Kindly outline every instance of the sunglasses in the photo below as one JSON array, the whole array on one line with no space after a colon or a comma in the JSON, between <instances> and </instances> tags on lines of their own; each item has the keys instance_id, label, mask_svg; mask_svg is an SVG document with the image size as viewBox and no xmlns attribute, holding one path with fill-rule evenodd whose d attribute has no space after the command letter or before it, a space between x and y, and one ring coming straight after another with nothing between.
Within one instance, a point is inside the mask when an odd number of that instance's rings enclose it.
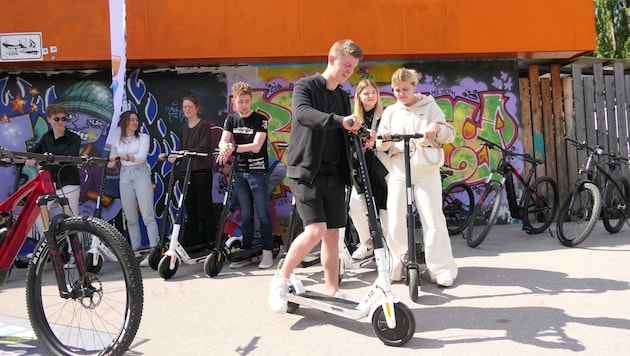
<instances>
[{"instance_id":1,"label":"sunglasses","mask_svg":"<svg viewBox=\"0 0 630 356\"><path fill-rule=\"evenodd\" d=\"M60 121L60 120L64 122L68 121L67 120L67 116L64 116L60 117L53 117L52 119L56 122Z\"/></svg>"}]
</instances>

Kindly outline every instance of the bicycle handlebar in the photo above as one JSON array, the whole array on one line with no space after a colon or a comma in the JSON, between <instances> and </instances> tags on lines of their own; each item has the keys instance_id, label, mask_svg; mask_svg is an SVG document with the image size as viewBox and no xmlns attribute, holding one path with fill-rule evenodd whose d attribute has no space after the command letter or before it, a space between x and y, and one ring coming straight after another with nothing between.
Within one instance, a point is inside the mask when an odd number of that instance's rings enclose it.
<instances>
[{"instance_id":1,"label":"bicycle handlebar","mask_svg":"<svg viewBox=\"0 0 630 356\"><path fill-rule=\"evenodd\" d=\"M610 153L606 154L609 158L611 160L615 163L617 163L630 164L630 158L618 156L613 153Z\"/></svg>"},{"instance_id":2,"label":"bicycle handlebar","mask_svg":"<svg viewBox=\"0 0 630 356\"><path fill-rule=\"evenodd\" d=\"M519 157L528 162L534 164L543 164L544 161L536 158L526 153L518 153L505 149L499 145L489 140L482 137L476 137L480 140L484 142L483 144L491 148L491 149L495 149L499 150L506 156Z\"/></svg>"},{"instance_id":3,"label":"bicycle handlebar","mask_svg":"<svg viewBox=\"0 0 630 356\"><path fill-rule=\"evenodd\" d=\"M0 156L10 160L10 162L4 161L4 162L12 164L19 164L29 159L32 159L40 163L49 164L74 164L87 165L104 166L110 161L106 158L99 157L79 156L61 155L27 152L11 151L0 148Z\"/></svg>"},{"instance_id":4,"label":"bicycle handlebar","mask_svg":"<svg viewBox=\"0 0 630 356\"><path fill-rule=\"evenodd\" d=\"M605 152L602 147L598 145L594 147L589 146L585 141L581 143L565 135L564 139L574 145L579 150L585 150L590 151L599 156L607 156L611 162L607 162L608 165L613 166L617 166L621 164L621 163L626 164L630 164L630 158L626 157L622 157L610 152Z\"/></svg>"},{"instance_id":5,"label":"bicycle handlebar","mask_svg":"<svg viewBox=\"0 0 630 356\"><path fill-rule=\"evenodd\" d=\"M588 145L585 141L581 143L565 135L564 139L569 142L573 144L579 150L584 150L591 151L597 155L606 155L608 154L604 154L604 151L601 146L597 146L593 147L589 146Z\"/></svg>"}]
</instances>

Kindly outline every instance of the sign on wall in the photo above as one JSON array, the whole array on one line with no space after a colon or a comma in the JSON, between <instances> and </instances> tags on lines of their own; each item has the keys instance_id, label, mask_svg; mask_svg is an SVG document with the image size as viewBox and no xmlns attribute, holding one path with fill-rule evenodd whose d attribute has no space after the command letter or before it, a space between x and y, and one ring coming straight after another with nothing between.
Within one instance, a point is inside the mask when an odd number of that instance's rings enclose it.
<instances>
[{"instance_id":1,"label":"sign on wall","mask_svg":"<svg viewBox=\"0 0 630 356\"><path fill-rule=\"evenodd\" d=\"M42 41L42 36L41 32L32 32L30 33L10 33L0 34L0 62L5 61L25 61L42 60L43 56Z\"/></svg>"}]
</instances>

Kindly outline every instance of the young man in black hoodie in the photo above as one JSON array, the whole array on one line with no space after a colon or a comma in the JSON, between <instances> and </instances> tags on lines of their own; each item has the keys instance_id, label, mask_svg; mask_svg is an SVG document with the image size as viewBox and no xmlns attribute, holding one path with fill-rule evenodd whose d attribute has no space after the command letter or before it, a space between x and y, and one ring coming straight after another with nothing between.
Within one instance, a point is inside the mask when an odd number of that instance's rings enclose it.
<instances>
[{"instance_id":1,"label":"young man in black hoodie","mask_svg":"<svg viewBox=\"0 0 630 356\"><path fill-rule=\"evenodd\" d=\"M292 272L310 251L321 241L321 257L326 284L326 294L340 298L344 297L339 290L338 278L339 264L339 228L345 227L347 211L345 201L345 187L350 184L350 148L347 131L357 132L361 124L359 118L351 113L351 108L348 94L341 86L353 73L363 55L361 48L351 40L346 39L338 41L330 48L325 72L297 80L293 92L293 118L291 136L292 143L289 150L287 162L287 175L290 187L296 202L298 211L304 226L304 231L292 243L282 267L270 283L269 303L272 310L278 313L286 313L287 306L288 279Z\"/></svg>"}]
</instances>

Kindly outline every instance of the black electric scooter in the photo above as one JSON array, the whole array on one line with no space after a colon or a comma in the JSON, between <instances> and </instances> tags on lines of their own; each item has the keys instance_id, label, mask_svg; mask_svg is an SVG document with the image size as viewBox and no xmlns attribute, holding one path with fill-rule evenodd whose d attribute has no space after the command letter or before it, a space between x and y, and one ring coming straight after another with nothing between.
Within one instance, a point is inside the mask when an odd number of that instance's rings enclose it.
<instances>
[{"instance_id":1,"label":"black electric scooter","mask_svg":"<svg viewBox=\"0 0 630 356\"><path fill-rule=\"evenodd\" d=\"M426 265L423 248L422 241L416 242L415 235L415 220L413 210L413 203L411 183L410 154L410 140L415 139L422 138L424 134L418 133L413 134L392 134L390 139L382 141L404 141L405 168L406 184L406 201L407 205L406 220L408 244L408 251L406 260L403 263L406 273L405 284L409 285L409 295L411 300L415 302L418 298L419 289L421 285L421 274L426 271ZM383 139L379 135L378 139ZM391 257L396 259L396 256Z\"/></svg>"},{"instance_id":2,"label":"black electric scooter","mask_svg":"<svg viewBox=\"0 0 630 356\"><path fill-rule=\"evenodd\" d=\"M222 205L222 211L216 235L217 236L214 250L205 258L204 265L204 271L207 276L212 277L217 276L221 271L226 261L231 262L238 262L256 257L260 258L263 252L263 248L262 243L254 243L251 249L243 250L234 249L227 242L230 238L224 231L225 224L227 220L229 212L229 205L234 186L234 174L238 158L238 154L234 154L234 161L230 169L228 180L228 185L224 197ZM273 259L280 253L281 246L283 242L280 236L274 235L274 246L272 251Z\"/></svg>"}]
</instances>

